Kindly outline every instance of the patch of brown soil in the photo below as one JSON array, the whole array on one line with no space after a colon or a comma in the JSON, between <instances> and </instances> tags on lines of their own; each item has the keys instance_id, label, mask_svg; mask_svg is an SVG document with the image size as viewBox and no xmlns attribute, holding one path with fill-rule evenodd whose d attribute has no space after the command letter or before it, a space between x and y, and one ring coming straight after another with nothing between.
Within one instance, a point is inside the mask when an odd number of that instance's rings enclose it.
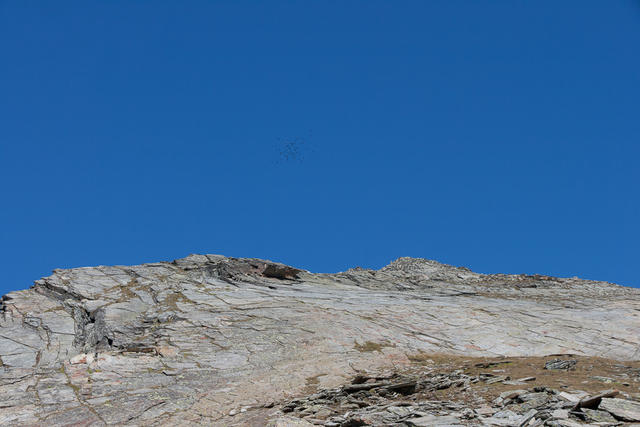
<instances>
[{"instance_id":1,"label":"patch of brown soil","mask_svg":"<svg viewBox=\"0 0 640 427\"><path fill-rule=\"evenodd\" d=\"M488 384L484 382L472 383L469 387L472 391L490 401L504 391L537 387L545 387L563 391L580 390L591 393L613 388L634 395L640 391L640 361L624 362L605 358L570 355L551 355L544 357L522 357L502 358L468 357L420 353L407 356L414 367L408 370L428 368L430 372L451 372L459 369L465 374L471 376L486 374L497 377L509 377L512 382L525 378L535 377L534 380L526 381L522 384L506 384L499 382ZM554 359L573 360L577 362L570 370L544 370L545 363ZM432 393L433 398L441 399L460 400L460 389L450 388L445 390L439 390Z\"/></svg>"}]
</instances>

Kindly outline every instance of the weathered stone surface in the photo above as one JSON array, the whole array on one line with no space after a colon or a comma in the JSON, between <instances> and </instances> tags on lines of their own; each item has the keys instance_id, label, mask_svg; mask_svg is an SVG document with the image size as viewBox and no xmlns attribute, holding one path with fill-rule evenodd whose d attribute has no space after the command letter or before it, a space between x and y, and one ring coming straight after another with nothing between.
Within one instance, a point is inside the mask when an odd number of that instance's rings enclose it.
<instances>
[{"instance_id":1,"label":"weathered stone surface","mask_svg":"<svg viewBox=\"0 0 640 427\"><path fill-rule=\"evenodd\" d=\"M577 362L574 360L567 360L555 359L551 361L545 363L544 369L569 369L573 367Z\"/></svg>"},{"instance_id":2,"label":"weathered stone surface","mask_svg":"<svg viewBox=\"0 0 640 427\"><path fill-rule=\"evenodd\" d=\"M312 424L385 421L406 423L433 416L454 418L466 426L484 422L454 403L393 405L401 409L367 412L365 407L382 408L374 401L359 395L374 390L380 399L405 399L421 390L432 393L453 389L463 391L478 383L486 387L509 386L507 374L465 375L455 371L404 378L382 375L351 385L344 383L366 371L398 369L409 365L412 355L433 353L466 356L542 356L552 354L598 355L622 361L640 359L640 291L607 283L534 275L485 275L427 260L400 258L380 270L354 269L335 274L316 274L263 260L227 258L219 255L193 255L179 260L135 266L104 266L55 271L29 289L4 295L0 307L0 425L116 424L155 425L265 425L269 422L295 422L282 417L283 403L303 394L310 387L327 390L338 387L345 400L337 406L318 401L296 413ZM529 390L529 400L513 396L500 402L516 411L513 419L501 417L498 408L483 419L519 423L527 412L558 408L566 401L546 392ZM502 370L505 362L492 361L486 369ZM350 418L346 411L360 412L361 421ZM480 402L471 409L487 407Z\"/></svg>"},{"instance_id":3,"label":"weathered stone surface","mask_svg":"<svg viewBox=\"0 0 640 427\"><path fill-rule=\"evenodd\" d=\"M578 393L580 394L573 393L561 392L560 391L559 396L568 401L571 402L578 404L582 399L587 398L589 397L587 393L583 392Z\"/></svg>"},{"instance_id":4,"label":"weathered stone surface","mask_svg":"<svg viewBox=\"0 0 640 427\"><path fill-rule=\"evenodd\" d=\"M267 427L309 427L314 425L309 422L302 419L290 417L278 417L277 419L270 421L267 425Z\"/></svg>"},{"instance_id":5,"label":"weathered stone surface","mask_svg":"<svg viewBox=\"0 0 640 427\"><path fill-rule=\"evenodd\" d=\"M586 408L582 408L582 412L586 414L587 421L592 422L596 422L615 423L616 419L609 413L604 411L590 409Z\"/></svg>"},{"instance_id":6,"label":"weathered stone surface","mask_svg":"<svg viewBox=\"0 0 640 427\"><path fill-rule=\"evenodd\" d=\"M522 427L528 424L534 417L537 413L538 411L534 409L530 409L528 412L523 415L522 416L519 421L519 426Z\"/></svg>"},{"instance_id":7,"label":"weathered stone surface","mask_svg":"<svg viewBox=\"0 0 640 427\"><path fill-rule=\"evenodd\" d=\"M590 408L592 409L597 408L603 398L608 398L616 396L619 394L619 390L610 389L612 390L606 390L597 394L593 396L588 396L581 399L577 404L575 408Z\"/></svg>"},{"instance_id":8,"label":"weathered stone surface","mask_svg":"<svg viewBox=\"0 0 640 427\"><path fill-rule=\"evenodd\" d=\"M460 421L458 418L451 416L442 416L429 415L421 417L407 420L407 424L410 426L421 427L426 427L437 426L441 427L448 426L460 425Z\"/></svg>"},{"instance_id":9,"label":"weathered stone surface","mask_svg":"<svg viewBox=\"0 0 640 427\"><path fill-rule=\"evenodd\" d=\"M632 401L615 398L603 398L598 408L600 410L609 412L615 417L621 420L628 421L640 421L640 403Z\"/></svg>"}]
</instances>

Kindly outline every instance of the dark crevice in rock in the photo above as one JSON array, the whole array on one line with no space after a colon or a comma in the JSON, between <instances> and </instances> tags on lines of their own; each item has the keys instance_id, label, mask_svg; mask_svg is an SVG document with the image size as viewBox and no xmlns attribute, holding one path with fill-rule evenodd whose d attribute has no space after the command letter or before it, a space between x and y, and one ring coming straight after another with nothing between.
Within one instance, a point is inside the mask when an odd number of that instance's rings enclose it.
<instances>
[{"instance_id":1,"label":"dark crevice in rock","mask_svg":"<svg viewBox=\"0 0 640 427\"><path fill-rule=\"evenodd\" d=\"M101 348L111 348L113 341L109 336L109 332L104 319L104 310L100 309L90 312L80 304L72 307L72 313L76 326L76 334L73 346L84 351L95 350Z\"/></svg>"},{"instance_id":2,"label":"dark crevice in rock","mask_svg":"<svg viewBox=\"0 0 640 427\"><path fill-rule=\"evenodd\" d=\"M0 315L2 315L2 319L6 321L6 309L7 311L6 302L13 300L12 299L12 297L8 295L5 295L0 298Z\"/></svg>"},{"instance_id":3,"label":"dark crevice in rock","mask_svg":"<svg viewBox=\"0 0 640 427\"><path fill-rule=\"evenodd\" d=\"M122 346L114 346L113 349L119 350L123 352L132 353L155 354L157 354L156 347L154 346L148 346L144 344L126 344Z\"/></svg>"},{"instance_id":4,"label":"dark crevice in rock","mask_svg":"<svg viewBox=\"0 0 640 427\"><path fill-rule=\"evenodd\" d=\"M262 272L263 276L283 280L287 279L292 280L298 279L298 276L302 271L285 265L272 264L268 264Z\"/></svg>"},{"instance_id":5,"label":"dark crevice in rock","mask_svg":"<svg viewBox=\"0 0 640 427\"><path fill-rule=\"evenodd\" d=\"M223 281L237 287L241 283L251 282L255 284L265 284L258 279L298 280L301 270L281 264L255 259L242 259L228 258L217 262L209 263L201 267L203 272L210 277Z\"/></svg>"},{"instance_id":6,"label":"dark crevice in rock","mask_svg":"<svg viewBox=\"0 0 640 427\"><path fill-rule=\"evenodd\" d=\"M0 298L0 309L3 309L4 307L4 302L12 300L12 297L9 295L5 295L1 297Z\"/></svg>"},{"instance_id":7,"label":"dark crevice in rock","mask_svg":"<svg viewBox=\"0 0 640 427\"><path fill-rule=\"evenodd\" d=\"M90 317L89 311L80 306L73 306L71 310L72 310L72 316L75 323L76 335L73 343L75 347L80 348L84 348L87 342L89 332L94 322Z\"/></svg>"},{"instance_id":8,"label":"dark crevice in rock","mask_svg":"<svg viewBox=\"0 0 640 427\"><path fill-rule=\"evenodd\" d=\"M104 319L104 312L102 308L91 312L81 303L85 298L81 295L57 286L46 280L40 280L34 285L34 289L39 293L60 302L62 308L71 315L75 323L75 334L73 346L80 351L88 351L111 346L107 338L108 332Z\"/></svg>"},{"instance_id":9,"label":"dark crevice in rock","mask_svg":"<svg viewBox=\"0 0 640 427\"><path fill-rule=\"evenodd\" d=\"M225 263L218 263L211 265L207 266L204 270L210 277L218 279L232 285L237 286L237 285L234 281L236 275L232 267Z\"/></svg>"},{"instance_id":10,"label":"dark crevice in rock","mask_svg":"<svg viewBox=\"0 0 640 427\"><path fill-rule=\"evenodd\" d=\"M47 279L37 281L34 286L35 291L50 298L58 301L63 302L70 299L79 302L84 298L83 296L55 285L51 283Z\"/></svg>"}]
</instances>

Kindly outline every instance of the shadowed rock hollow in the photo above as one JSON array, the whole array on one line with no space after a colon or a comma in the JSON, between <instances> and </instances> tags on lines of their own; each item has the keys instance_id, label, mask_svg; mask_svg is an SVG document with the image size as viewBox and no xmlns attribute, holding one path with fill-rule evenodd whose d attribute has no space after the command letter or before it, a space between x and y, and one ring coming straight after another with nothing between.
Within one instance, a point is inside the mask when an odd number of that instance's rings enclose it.
<instances>
[{"instance_id":1,"label":"shadowed rock hollow","mask_svg":"<svg viewBox=\"0 0 640 427\"><path fill-rule=\"evenodd\" d=\"M0 424L30 425L80 424L192 425L262 425L282 414L282 405L294 397L343 385L363 372L405 369L417 355L439 354L470 357L539 357L558 353L632 361L640 358L640 290L599 282L534 275L485 275L423 259L400 258L380 270L354 269L335 274L317 274L263 260L229 258L217 255L192 255L180 260L134 266L105 266L54 271L53 275L35 282L33 288L4 295L0 307ZM294 426L293 419L271 422Z\"/></svg>"}]
</instances>

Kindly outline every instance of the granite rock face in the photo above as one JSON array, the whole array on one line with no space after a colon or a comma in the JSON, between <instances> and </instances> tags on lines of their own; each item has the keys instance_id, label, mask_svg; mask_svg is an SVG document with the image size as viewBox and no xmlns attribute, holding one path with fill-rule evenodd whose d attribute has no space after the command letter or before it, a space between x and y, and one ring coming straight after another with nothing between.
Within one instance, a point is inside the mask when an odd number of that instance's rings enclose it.
<instances>
[{"instance_id":1,"label":"granite rock face","mask_svg":"<svg viewBox=\"0 0 640 427\"><path fill-rule=\"evenodd\" d=\"M316 389L328 389L349 383L358 372L404 367L415 354L445 354L474 357L572 355L597 356L626 362L640 359L640 290L606 283L535 275L485 275L423 259L401 258L378 271L357 268L335 274L316 274L264 260L227 258L219 255L192 255L180 260L135 266L105 266L54 271L53 275L37 281L30 289L6 294L0 303L0 425L94 425L117 424L146 425L309 425L308 420L277 418L285 402ZM410 425L428 425L434 414L424 413ZM455 415L439 421L451 423Z\"/></svg>"}]
</instances>

